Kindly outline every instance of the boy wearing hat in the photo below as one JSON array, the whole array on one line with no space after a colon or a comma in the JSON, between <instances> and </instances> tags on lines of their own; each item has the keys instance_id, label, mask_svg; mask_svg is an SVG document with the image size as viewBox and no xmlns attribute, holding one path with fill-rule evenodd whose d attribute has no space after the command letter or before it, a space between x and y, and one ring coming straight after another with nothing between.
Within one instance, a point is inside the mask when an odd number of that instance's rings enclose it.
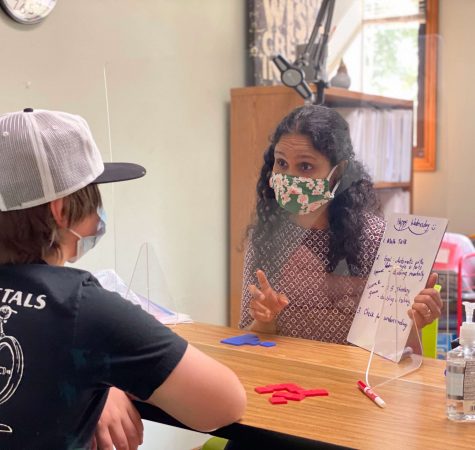
<instances>
[{"instance_id":1,"label":"boy wearing hat","mask_svg":"<svg viewBox=\"0 0 475 450\"><path fill-rule=\"evenodd\" d=\"M208 431L237 420L243 412L246 403L243 387L232 371L197 350L137 306L104 289L89 272L63 266L66 261L74 262L96 245L106 228L98 184L139 178L146 173L141 166L125 163L103 163L87 123L81 117L63 112L28 109L0 116L0 448L90 448L97 423L112 386L159 407L186 425L201 431Z\"/></svg>"}]
</instances>

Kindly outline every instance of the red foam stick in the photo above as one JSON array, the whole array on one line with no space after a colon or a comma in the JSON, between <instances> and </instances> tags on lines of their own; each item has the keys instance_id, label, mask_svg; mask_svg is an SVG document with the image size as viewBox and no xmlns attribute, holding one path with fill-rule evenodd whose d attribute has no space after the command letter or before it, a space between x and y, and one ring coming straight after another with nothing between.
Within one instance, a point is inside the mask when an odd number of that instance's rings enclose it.
<instances>
[{"instance_id":1,"label":"red foam stick","mask_svg":"<svg viewBox=\"0 0 475 450\"><path fill-rule=\"evenodd\" d=\"M273 391L282 390L283 390L287 389L287 385L289 384L283 383L285 384L280 384L268 385L264 386L270 389L273 389Z\"/></svg>"},{"instance_id":2,"label":"red foam stick","mask_svg":"<svg viewBox=\"0 0 475 450\"><path fill-rule=\"evenodd\" d=\"M305 397L304 395L295 393L283 392L277 392L273 394L273 397L282 397L288 400L300 401L304 399Z\"/></svg>"},{"instance_id":3,"label":"red foam stick","mask_svg":"<svg viewBox=\"0 0 475 450\"><path fill-rule=\"evenodd\" d=\"M286 399L282 397L275 397L273 396L269 398L269 402L272 404L286 404L288 403Z\"/></svg>"},{"instance_id":4,"label":"red foam stick","mask_svg":"<svg viewBox=\"0 0 475 450\"><path fill-rule=\"evenodd\" d=\"M297 392L305 397L320 396L327 396L329 395L328 391L327 391L323 389L313 389L307 390L303 389Z\"/></svg>"},{"instance_id":5,"label":"red foam stick","mask_svg":"<svg viewBox=\"0 0 475 450\"><path fill-rule=\"evenodd\" d=\"M293 393L299 393L300 390L304 390L302 387L293 383L288 383L285 385L287 391Z\"/></svg>"},{"instance_id":6,"label":"red foam stick","mask_svg":"<svg viewBox=\"0 0 475 450\"><path fill-rule=\"evenodd\" d=\"M281 390L283 391L275 391L272 396L275 397L285 397L289 392L285 390Z\"/></svg>"},{"instance_id":7,"label":"red foam stick","mask_svg":"<svg viewBox=\"0 0 475 450\"><path fill-rule=\"evenodd\" d=\"M263 386L255 388L256 392L261 393L268 393L280 390L287 390L288 392L297 393L301 390L305 390L302 387L293 383L283 383L281 384L276 384Z\"/></svg>"},{"instance_id":8,"label":"red foam stick","mask_svg":"<svg viewBox=\"0 0 475 450\"><path fill-rule=\"evenodd\" d=\"M267 386L262 386L261 387L257 387L256 386L255 391L260 394L270 393L274 392L274 389Z\"/></svg>"}]
</instances>

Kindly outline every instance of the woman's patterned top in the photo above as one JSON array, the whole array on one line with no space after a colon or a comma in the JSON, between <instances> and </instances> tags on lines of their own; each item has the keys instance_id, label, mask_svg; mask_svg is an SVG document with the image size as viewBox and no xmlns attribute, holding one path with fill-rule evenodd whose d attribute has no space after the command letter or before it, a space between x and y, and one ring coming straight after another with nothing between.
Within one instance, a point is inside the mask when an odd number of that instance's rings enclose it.
<instances>
[{"instance_id":1,"label":"woman's patterned top","mask_svg":"<svg viewBox=\"0 0 475 450\"><path fill-rule=\"evenodd\" d=\"M289 301L289 305L281 311L277 319L277 333L282 335L342 344L347 344L346 339L363 290L385 229L384 220L370 213L365 213L364 233L360 238L362 242L361 251L358 257L358 267L348 267L345 260L341 260L334 272L328 274L329 230L305 229L286 219L273 237L275 252L272 261L268 261L261 267L257 267L256 251L252 244L248 245L244 265L243 292L240 327L244 328L252 323L249 307L251 297L248 288L250 284L258 285L256 270L261 269L265 272L270 284L277 292L284 293Z\"/></svg>"}]
</instances>

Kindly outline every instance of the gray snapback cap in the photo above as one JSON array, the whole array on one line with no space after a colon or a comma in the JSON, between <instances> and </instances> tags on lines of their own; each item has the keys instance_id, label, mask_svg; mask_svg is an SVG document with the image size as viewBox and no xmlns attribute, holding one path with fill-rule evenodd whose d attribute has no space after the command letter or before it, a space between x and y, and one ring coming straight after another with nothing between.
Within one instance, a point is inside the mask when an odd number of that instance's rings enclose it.
<instances>
[{"instance_id":1,"label":"gray snapback cap","mask_svg":"<svg viewBox=\"0 0 475 450\"><path fill-rule=\"evenodd\" d=\"M120 162L104 163L93 137L87 122L80 116L58 111L38 110L28 108L22 111L0 115L0 211L5 211L30 208L68 195L90 184L117 182L143 177L147 171L141 166L136 164Z\"/></svg>"}]
</instances>

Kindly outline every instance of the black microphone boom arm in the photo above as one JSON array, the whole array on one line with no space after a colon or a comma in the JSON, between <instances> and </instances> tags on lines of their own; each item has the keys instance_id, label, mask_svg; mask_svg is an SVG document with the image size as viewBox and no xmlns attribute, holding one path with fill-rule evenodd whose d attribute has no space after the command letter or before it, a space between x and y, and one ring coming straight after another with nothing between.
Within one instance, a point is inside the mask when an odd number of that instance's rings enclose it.
<instances>
[{"instance_id":1,"label":"black microphone boom arm","mask_svg":"<svg viewBox=\"0 0 475 450\"><path fill-rule=\"evenodd\" d=\"M294 64L290 64L282 55L278 54L272 58L274 62L281 74L281 79L283 84L294 89L308 103L322 104L324 101L324 91L328 86L326 70L327 48L334 8L335 0L322 0L310 38L302 54L298 55ZM302 68L309 65L311 61L315 70L315 79L311 81L317 86L317 96L314 95L305 79L305 74Z\"/></svg>"}]
</instances>

